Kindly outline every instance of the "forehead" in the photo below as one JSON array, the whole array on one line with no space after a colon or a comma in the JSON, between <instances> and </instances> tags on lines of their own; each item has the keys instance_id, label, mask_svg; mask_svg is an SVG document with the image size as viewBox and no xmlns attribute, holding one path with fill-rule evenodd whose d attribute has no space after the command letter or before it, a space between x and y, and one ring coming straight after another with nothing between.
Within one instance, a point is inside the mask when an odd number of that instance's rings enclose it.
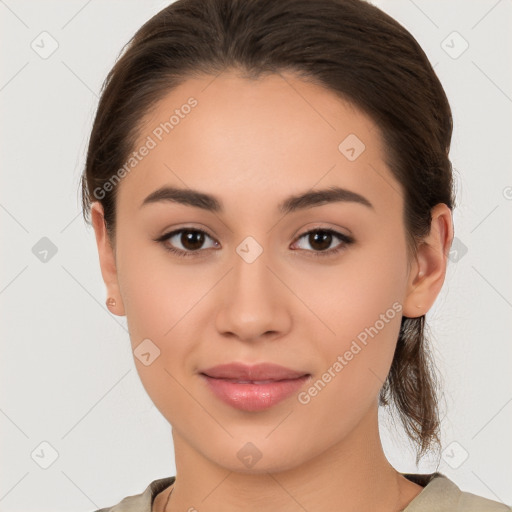
<instances>
[{"instance_id":1,"label":"forehead","mask_svg":"<svg viewBox=\"0 0 512 512\"><path fill-rule=\"evenodd\" d=\"M204 190L220 197L244 197L243 204L260 204L263 199L279 203L283 196L310 189L337 185L372 198L371 202L382 208L396 203L400 188L384 162L386 156L379 129L368 116L324 87L303 80L292 74L274 74L255 79L244 78L233 72L226 72L216 76L204 76L187 80L167 94L142 120L138 140L134 149L139 155L136 164L124 179L119 194L119 203L138 204L151 192L165 184Z\"/></svg>"}]
</instances>

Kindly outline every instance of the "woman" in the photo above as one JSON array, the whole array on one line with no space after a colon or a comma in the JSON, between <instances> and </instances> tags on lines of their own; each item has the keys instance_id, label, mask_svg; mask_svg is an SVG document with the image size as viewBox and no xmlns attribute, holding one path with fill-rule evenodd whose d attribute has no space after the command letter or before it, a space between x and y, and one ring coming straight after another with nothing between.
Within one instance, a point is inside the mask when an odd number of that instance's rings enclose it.
<instances>
[{"instance_id":1,"label":"woman","mask_svg":"<svg viewBox=\"0 0 512 512\"><path fill-rule=\"evenodd\" d=\"M93 126L82 184L84 213L94 228L111 313L126 316L137 368L146 391L172 427L177 476L152 481L145 491L103 511L317 511L506 511L508 506L463 492L443 474L402 474L393 468L383 452L378 429L378 406L394 406L420 457L439 446L439 420L434 369L424 334L425 315L442 289L453 232L452 213L454 202L449 152L452 130L451 110L443 89L419 44L398 22L363 0L179 0L159 12L138 31L107 77Z\"/></svg>"}]
</instances>

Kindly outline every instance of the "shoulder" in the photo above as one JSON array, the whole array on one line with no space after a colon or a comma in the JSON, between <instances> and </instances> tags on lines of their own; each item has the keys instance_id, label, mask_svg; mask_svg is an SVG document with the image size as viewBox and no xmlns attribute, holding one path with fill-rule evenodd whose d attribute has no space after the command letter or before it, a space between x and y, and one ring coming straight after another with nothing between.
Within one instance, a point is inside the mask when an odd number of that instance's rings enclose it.
<instances>
[{"instance_id":1,"label":"shoulder","mask_svg":"<svg viewBox=\"0 0 512 512\"><path fill-rule=\"evenodd\" d=\"M512 512L512 508L500 502L492 500L467 492L461 490L454 482L444 475L439 472L427 475L403 474L409 479L425 487L406 508L403 512Z\"/></svg>"},{"instance_id":2,"label":"shoulder","mask_svg":"<svg viewBox=\"0 0 512 512\"><path fill-rule=\"evenodd\" d=\"M467 492L460 491L459 509L462 511L473 512L512 512L512 507L500 502L484 498L480 496Z\"/></svg>"},{"instance_id":3,"label":"shoulder","mask_svg":"<svg viewBox=\"0 0 512 512\"><path fill-rule=\"evenodd\" d=\"M155 480L150 483L142 493L128 496L122 499L120 502L113 506L99 509L93 512L151 512L153 502L157 494L158 494L174 482L175 476Z\"/></svg>"}]
</instances>

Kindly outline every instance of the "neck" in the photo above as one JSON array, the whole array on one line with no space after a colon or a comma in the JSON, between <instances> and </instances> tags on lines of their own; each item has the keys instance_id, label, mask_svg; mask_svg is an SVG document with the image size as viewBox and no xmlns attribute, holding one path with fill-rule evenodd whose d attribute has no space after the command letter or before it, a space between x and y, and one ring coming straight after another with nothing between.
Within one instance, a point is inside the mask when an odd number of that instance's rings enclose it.
<instances>
[{"instance_id":1,"label":"neck","mask_svg":"<svg viewBox=\"0 0 512 512\"><path fill-rule=\"evenodd\" d=\"M342 512L353 512L363 510L371 510L375 512L399 512L423 489L399 474L388 462L383 451L378 429L377 408L371 410L351 434L335 445L298 466L280 472L264 471L257 473L239 473L215 464L194 449L180 433L173 429L177 473L173 491L165 512L191 510L232 512L242 510L249 512L265 510L278 510L282 512L294 512L306 510L338 510ZM155 511L164 512L163 506L167 500L169 490L157 498L161 508L154 506Z\"/></svg>"}]
</instances>

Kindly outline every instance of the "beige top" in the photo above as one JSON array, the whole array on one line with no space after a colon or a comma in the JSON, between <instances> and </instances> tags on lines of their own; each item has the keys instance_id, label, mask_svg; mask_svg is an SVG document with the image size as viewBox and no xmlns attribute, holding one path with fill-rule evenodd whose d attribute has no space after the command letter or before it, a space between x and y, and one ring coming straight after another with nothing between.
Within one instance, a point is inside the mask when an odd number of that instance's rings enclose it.
<instances>
[{"instance_id":1,"label":"beige top","mask_svg":"<svg viewBox=\"0 0 512 512\"><path fill-rule=\"evenodd\" d=\"M409 504L403 512L512 512L512 508L502 503L484 498L470 493L461 491L451 480L444 475L438 472L430 474L410 474L402 473L405 477L424 488ZM175 476L153 480L143 493L126 497L115 506L108 508L103 508L94 512L151 512L152 504L157 495L175 481Z\"/></svg>"}]
</instances>

